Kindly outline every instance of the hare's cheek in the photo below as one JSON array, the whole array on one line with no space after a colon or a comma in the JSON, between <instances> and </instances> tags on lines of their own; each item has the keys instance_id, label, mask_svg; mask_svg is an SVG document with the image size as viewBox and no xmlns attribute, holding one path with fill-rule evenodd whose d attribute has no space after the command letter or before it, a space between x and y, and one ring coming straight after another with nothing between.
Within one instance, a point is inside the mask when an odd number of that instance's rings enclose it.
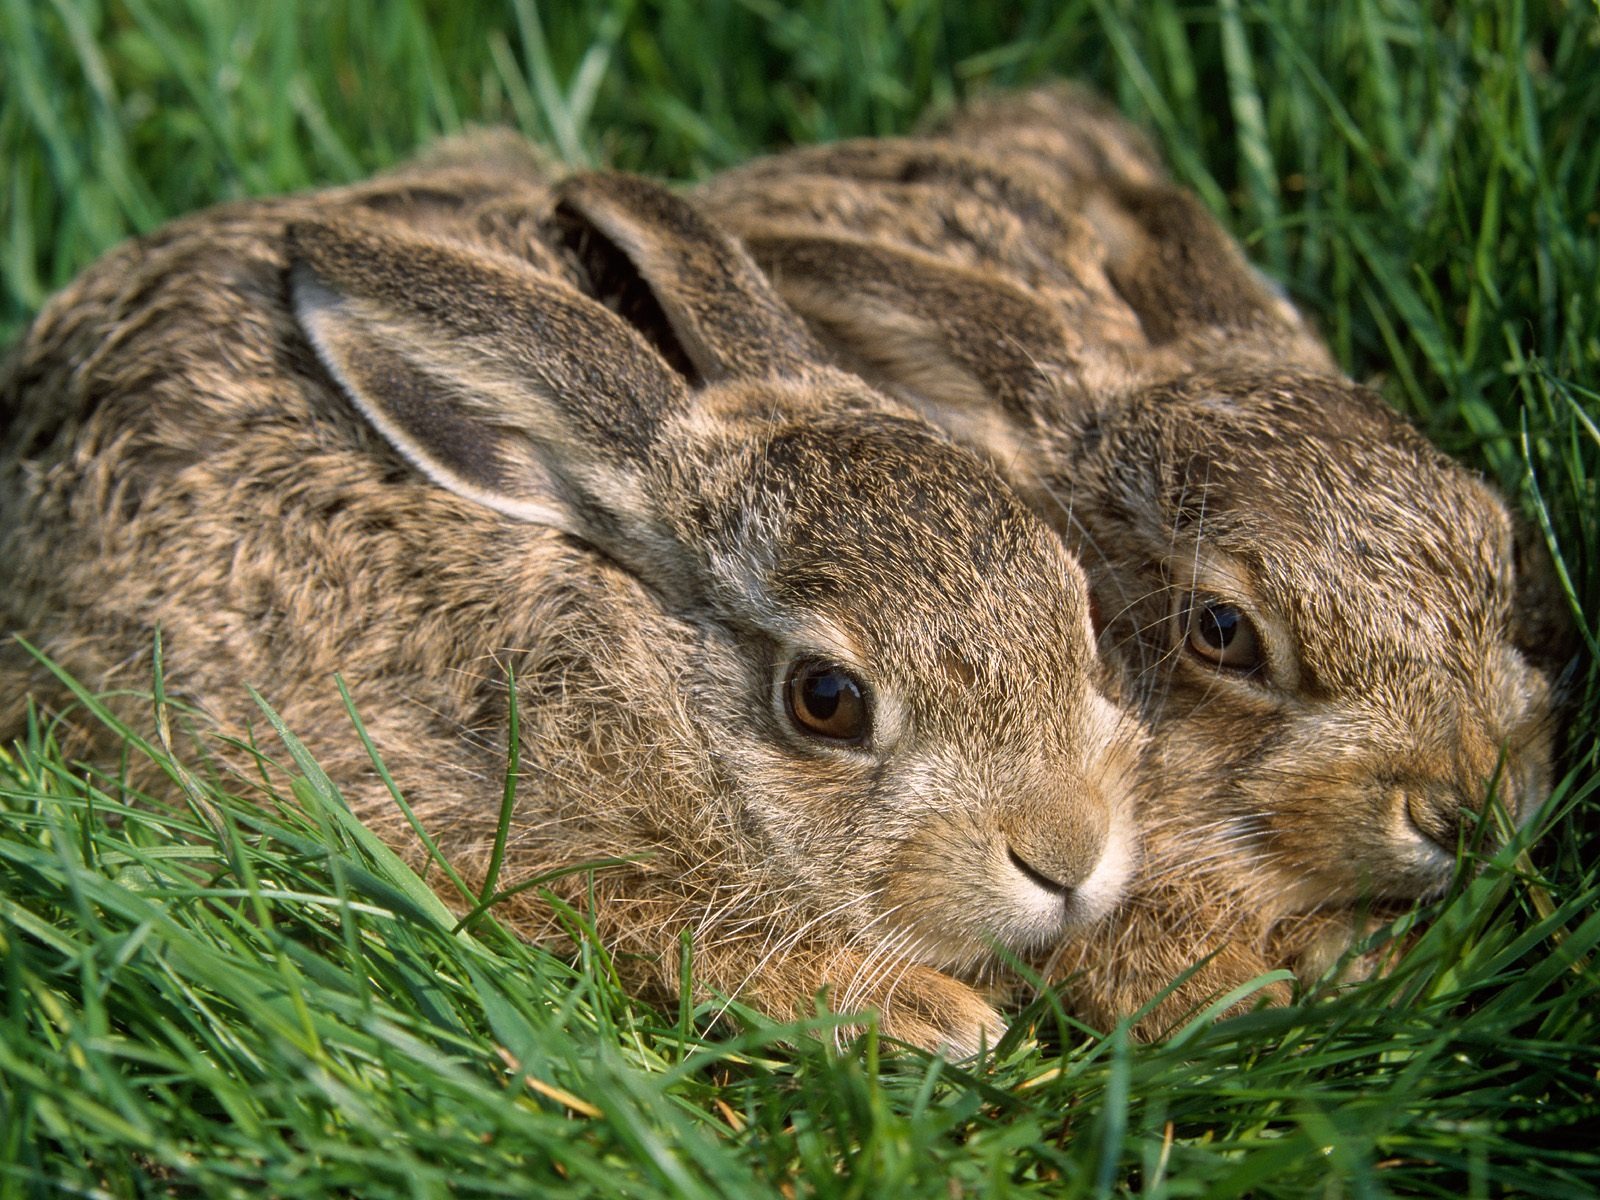
<instances>
[{"instance_id":1,"label":"hare's cheek","mask_svg":"<svg viewBox=\"0 0 1600 1200\"><path fill-rule=\"evenodd\" d=\"M1454 870L1456 838L1464 800L1451 786L1418 778L1386 776L1381 764L1357 755L1317 755L1303 752L1280 764L1265 760L1254 772L1250 789L1261 809L1261 859L1303 903L1350 901L1369 896L1426 897L1446 887Z\"/></svg>"},{"instance_id":2,"label":"hare's cheek","mask_svg":"<svg viewBox=\"0 0 1600 1200\"><path fill-rule=\"evenodd\" d=\"M974 821L961 814L922 815L915 824L903 829L873 889L883 939L898 943L912 960L944 969L961 969L988 954L991 945L984 940L979 916L987 901L987 877L994 854L991 837Z\"/></svg>"},{"instance_id":3,"label":"hare's cheek","mask_svg":"<svg viewBox=\"0 0 1600 1200\"><path fill-rule=\"evenodd\" d=\"M868 874L884 858L876 845L882 838L876 829L866 828L876 822L864 812L856 789L841 786L821 772L802 772L800 778L811 776L809 783L798 783L794 775L776 781L782 788L766 792L766 798L752 807L759 835L751 839L763 854L790 862L789 871L798 878L811 878L823 892L848 879Z\"/></svg>"},{"instance_id":4,"label":"hare's cheek","mask_svg":"<svg viewBox=\"0 0 1600 1200\"><path fill-rule=\"evenodd\" d=\"M1498 699L1496 718L1488 729L1489 740L1498 750L1503 747L1503 761L1496 759L1497 792L1507 814L1516 825L1523 826L1538 812L1550 793L1553 776L1554 738L1557 724L1552 693L1548 681L1534 672L1524 671L1505 688Z\"/></svg>"}]
</instances>

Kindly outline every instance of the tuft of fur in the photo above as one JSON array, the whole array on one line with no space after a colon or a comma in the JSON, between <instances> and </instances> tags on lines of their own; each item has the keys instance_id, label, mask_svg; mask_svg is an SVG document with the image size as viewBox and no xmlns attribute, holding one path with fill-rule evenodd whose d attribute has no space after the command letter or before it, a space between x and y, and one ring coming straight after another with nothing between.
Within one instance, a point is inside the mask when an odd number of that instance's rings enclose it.
<instances>
[{"instance_id":1,"label":"tuft of fur","mask_svg":"<svg viewBox=\"0 0 1600 1200\"><path fill-rule=\"evenodd\" d=\"M1215 994L1281 965L1315 978L1348 940L1366 898L1403 902L1439 893L1450 879L1458 843L1491 795L1525 818L1549 790L1557 609L1503 499L1338 370L1308 322L1259 274L1195 198L1172 184L1143 136L1079 88L1060 86L975 103L926 136L804 148L734 170L702 186L698 197L741 236L779 289L840 361L987 455L1055 526L1087 570L1115 696L1142 714L1152 732L1137 784L1145 858L1118 918L1059 947L1052 966L1081 1015L1104 1025L1140 1008L1185 968L1205 964L1139 1027L1154 1035ZM1264 650L1260 670L1226 671L1188 649L1191 609L1220 601L1248 616Z\"/></svg>"},{"instance_id":2,"label":"tuft of fur","mask_svg":"<svg viewBox=\"0 0 1600 1200\"><path fill-rule=\"evenodd\" d=\"M538 161L491 137L354 188L228 206L190 217L115 250L52 301L9 354L0 383L0 551L8 565L0 618L94 688L139 687L153 632L162 631L168 692L195 705L210 730L246 739L261 723L244 685L255 685L323 763L360 817L417 863L423 855L350 730L331 677L341 671L392 774L447 857L476 885L491 858L506 752L507 672L514 669L521 722L518 793L501 886L611 858L625 863L553 882L548 890L590 914L625 981L667 995L679 987L679 933L693 932L695 995L738 994L779 1017L809 1013L819 991L841 1012L877 1008L890 1036L962 1054L1003 1030L988 989L999 970L995 947L1036 954L1111 908L1133 860L1126 788L1142 735L1098 690L1084 576L1053 534L992 469L907 410L831 364L742 250L687 202L631 176L587 175L552 184ZM807 657L843 665L864 683L872 712L864 745L827 743L790 721L782 701L786 668ZM0 660L0 738L19 728L22 695L49 682L11 643ZM560 945L567 933L542 896L524 891L502 907L519 932Z\"/></svg>"}]
</instances>

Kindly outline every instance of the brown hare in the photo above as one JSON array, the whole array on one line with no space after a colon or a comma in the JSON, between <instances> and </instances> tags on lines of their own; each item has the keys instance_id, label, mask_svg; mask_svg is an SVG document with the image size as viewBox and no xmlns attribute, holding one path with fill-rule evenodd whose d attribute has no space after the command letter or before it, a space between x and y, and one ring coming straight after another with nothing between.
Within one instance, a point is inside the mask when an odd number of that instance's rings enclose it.
<instances>
[{"instance_id":1,"label":"brown hare","mask_svg":"<svg viewBox=\"0 0 1600 1200\"><path fill-rule=\"evenodd\" d=\"M521 724L520 775L502 886L606 858L626 862L549 884L590 915L628 984L668 995L680 986L680 932L692 931L696 995L736 994L779 1018L811 1013L820 991L839 1012L878 1008L888 1035L962 1054L1004 1029L985 988L1006 953L1038 954L1112 909L1134 858L1127 793L1142 734L1098 692L1086 582L1060 541L993 470L905 408L832 365L741 249L687 202L632 176L586 175L552 186L518 153L459 156L346 190L220 207L115 250L48 305L13 350L0 378L0 551L8 565L0 618L95 688L134 685L159 627L170 691L193 702L224 735L245 736L260 717L245 689L253 683L319 758L359 816L420 862L419 849L352 733L331 677L341 670L391 772L445 854L475 883L488 869L506 758L507 668L514 668ZM0 737L16 733L22 693L47 681L15 644L5 649ZM525 935L560 943L565 928L546 901L525 892L502 907Z\"/></svg>"},{"instance_id":2,"label":"brown hare","mask_svg":"<svg viewBox=\"0 0 1600 1200\"><path fill-rule=\"evenodd\" d=\"M1123 120L1076 88L1051 88L976 104L927 137L814 146L753 163L703 185L698 197L736 232L839 362L917 408L994 461L1073 547L1089 577L1104 657L1122 676L1113 691L1151 726L1138 789L1145 856L1117 919L1064 943L1055 963L1080 1014L1104 1025L1137 1010L1188 968L1196 972L1139 1026L1154 1035L1208 999L1277 966L1317 976L1349 941L1367 904L1434 896L1451 880L1459 844L1491 794L1525 818L1549 789L1552 679L1535 648L1550 644L1556 607L1539 594L1538 560L1495 491L1435 449L1370 391L1343 377L1303 317L1258 275L1197 199L1171 184L1144 140Z\"/></svg>"}]
</instances>

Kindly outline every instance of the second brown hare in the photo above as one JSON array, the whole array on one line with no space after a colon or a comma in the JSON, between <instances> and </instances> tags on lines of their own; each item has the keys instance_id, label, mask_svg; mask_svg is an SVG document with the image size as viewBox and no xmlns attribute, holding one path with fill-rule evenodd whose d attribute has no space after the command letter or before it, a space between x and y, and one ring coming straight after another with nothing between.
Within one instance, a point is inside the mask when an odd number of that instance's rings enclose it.
<instances>
[{"instance_id":1,"label":"second brown hare","mask_svg":"<svg viewBox=\"0 0 1600 1200\"><path fill-rule=\"evenodd\" d=\"M420 865L424 856L350 727L332 677L341 671L389 769L445 855L477 887L491 858L506 763L507 670L514 668L522 733L502 888L605 859L622 863L553 879L548 890L585 911L628 985L668 996L680 987L680 935L692 934L695 995L733 994L780 1018L810 1015L821 992L838 1012L879 1011L887 1034L924 1047L966 1054L1005 1028L986 986L1007 953L1037 954L1111 911L1133 862L1127 790L1140 732L1099 693L1084 576L1052 532L991 469L903 407L832 365L739 247L683 200L631 176L583 176L550 188L530 164L467 154L342 191L237 205L183 220L114 252L49 304L12 352L0 381L0 551L8 565L0 617L95 689L145 686L152 635L163 633L168 689L236 739L263 725L245 685L256 685L313 752L360 816ZM49 681L14 644L0 672L0 738L22 728L21 695ZM547 899L525 890L496 910L526 935L560 944L568 931Z\"/></svg>"},{"instance_id":2,"label":"second brown hare","mask_svg":"<svg viewBox=\"0 0 1600 1200\"><path fill-rule=\"evenodd\" d=\"M1139 784L1145 858L1116 920L1065 943L1053 965L1079 1013L1103 1026L1141 1008L1186 969L1196 972L1138 1027L1154 1035L1213 997L1277 966L1317 977L1351 941L1367 908L1441 893L1489 795L1524 819L1549 790L1553 696L1548 649L1560 624L1534 549L1495 490L1438 451L1375 394L1344 377L1302 316L1260 277L1196 198L1171 183L1141 135L1099 102L1069 87L979 102L927 137L810 147L758 162L705 184L699 196L731 226L836 358L987 454L1053 523L1088 572L1104 656L1121 676L1115 690L1153 729Z\"/></svg>"}]
</instances>

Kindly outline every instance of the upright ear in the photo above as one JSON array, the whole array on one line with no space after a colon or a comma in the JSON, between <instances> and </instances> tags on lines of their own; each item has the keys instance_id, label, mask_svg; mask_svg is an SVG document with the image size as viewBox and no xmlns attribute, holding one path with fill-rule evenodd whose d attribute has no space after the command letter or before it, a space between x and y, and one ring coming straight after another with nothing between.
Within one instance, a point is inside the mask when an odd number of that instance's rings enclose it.
<instances>
[{"instance_id":1,"label":"upright ear","mask_svg":"<svg viewBox=\"0 0 1600 1200\"><path fill-rule=\"evenodd\" d=\"M591 173L571 177L558 190L557 218L598 294L635 320L665 356L707 382L726 378L805 377L823 362L822 351L795 313L786 306L743 248L688 201L645 179L615 173ZM663 328L650 329L652 316Z\"/></svg>"},{"instance_id":2,"label":"upright ear","mask_svg":"<svg viewBox=\"0 0 1600 1200\"><path fill-rule=\"evenodd\" d=\"M287 231L290 301L299 324L342 392L387 440L439 485L505 514L571 532L640 571L655 561L660 539L647 493L663 423L689 403L686 385L635 330L594 300L518 261L423 236L372 218L296 224Z\"/></svg>"},{"instance_id":3,"label":"upright ear","mask_svg":"<svg viewBox=\"0 0 1600 1200\"><path fill-rule=\"evenodd\" d=\"M847 366L892 394L903 397L965 444L1010 468L1031 452L1028 431L1055 418L1061 402L1059 381L1076 373L1066 333L1056 313L1024 292L994 277L960 268L921 252L855 238L776 232L745 238L751 253L780 287L786 300L815 327Z\"/></svg>"}]
</instances>

